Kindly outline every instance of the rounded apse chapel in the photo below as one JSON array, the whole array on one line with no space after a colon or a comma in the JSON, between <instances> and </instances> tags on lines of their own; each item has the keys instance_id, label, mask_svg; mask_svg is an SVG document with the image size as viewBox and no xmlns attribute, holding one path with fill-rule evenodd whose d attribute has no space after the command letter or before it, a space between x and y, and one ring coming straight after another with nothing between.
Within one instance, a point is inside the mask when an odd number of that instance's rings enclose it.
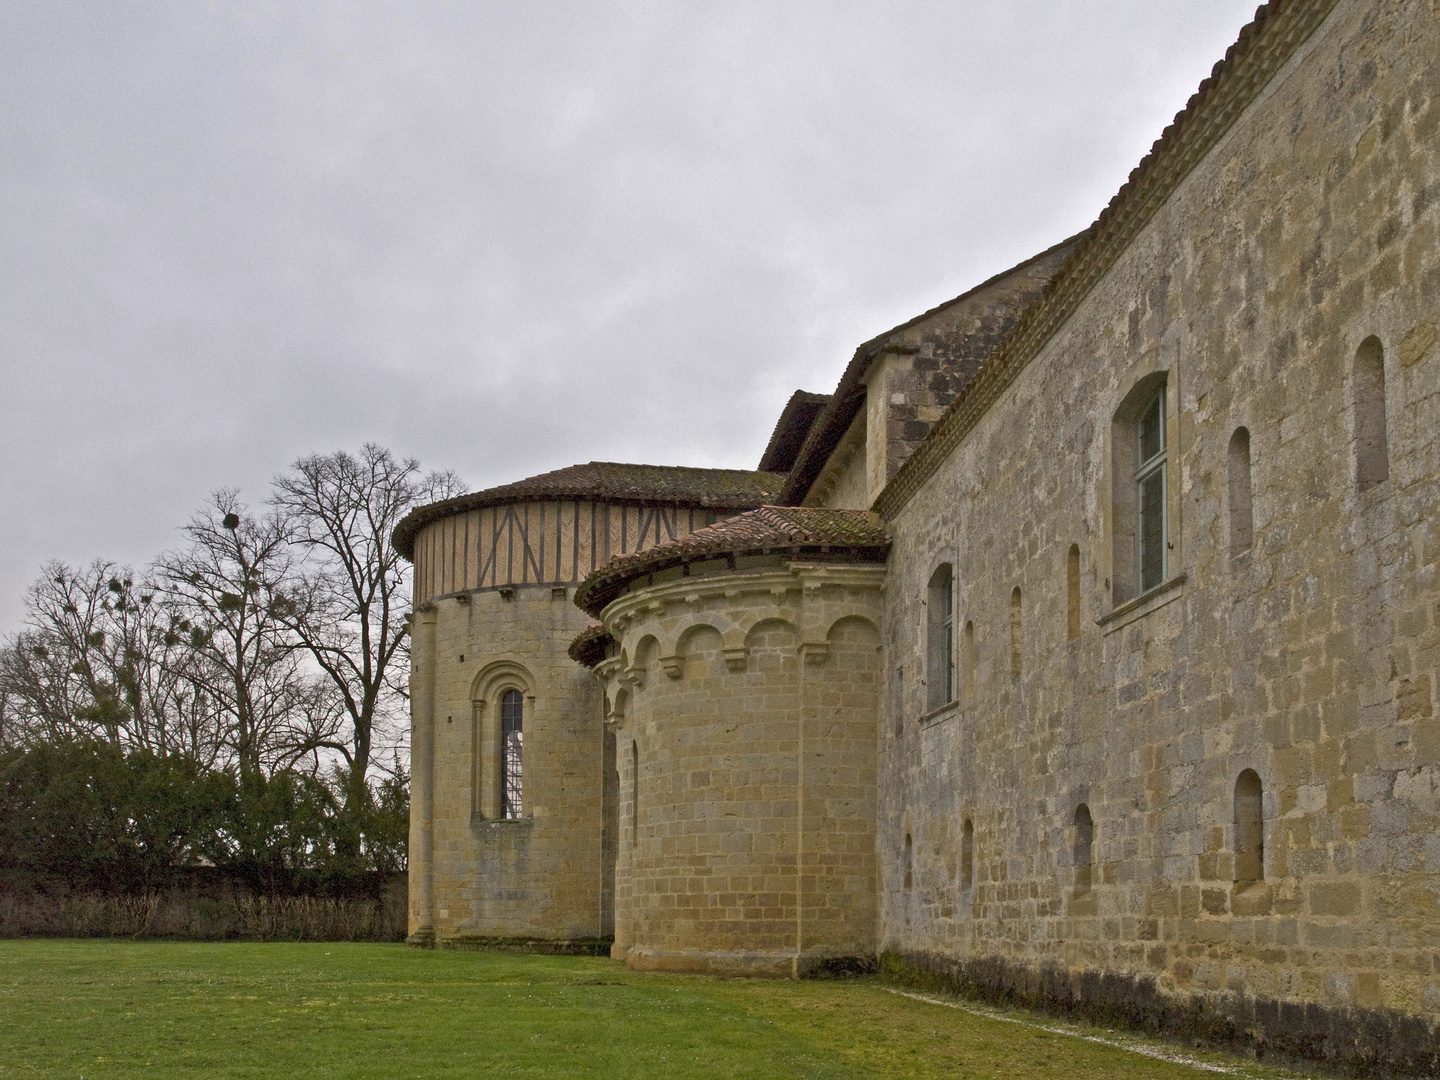
<instances>
[{"instance_id":1,"label":"rounded apse chapel","mask_svg":"<svg viewBox=\"0 0 1440 1080\"><path fill-rule=\"evenodd\" d=\"M791 977L837 964L847 969L874 963L876 915L875 778L881 678L880 608L889 536L863 511L767 506L633 555L619 557L584 581L574 602L605 621L578 639L573 656L592 665L606 689L607 725L618 747L620 812L613 955L634 968Z\"/></svg>"},{"instance_id":2,"label":"rounded apse chapel","mask_svg":"<svg viewBox=\"0 0 1440 1080\"><path fill-rule=\"evenodd\" d=\"M614 742L605 732L602 691L590 673L567 656L567 647L589 620L571 601L578 582L616 556L641 552L775 499L784 478L776 473L591 462L415 509L395 530L396 548L414 563L414 612L411 623L412 791L409 934L415 944L542 940L554 947L594 948L613 934L614 853L618 826Z\"/></svg>"}]
</instances>

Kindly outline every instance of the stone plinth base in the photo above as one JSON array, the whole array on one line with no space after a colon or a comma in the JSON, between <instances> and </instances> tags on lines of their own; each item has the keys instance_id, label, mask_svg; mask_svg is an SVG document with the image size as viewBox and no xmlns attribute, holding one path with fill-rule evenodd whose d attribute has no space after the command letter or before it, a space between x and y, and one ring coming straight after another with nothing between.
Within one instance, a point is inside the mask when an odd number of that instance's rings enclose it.
<instances>
[{"instance_id":1,"label":"stone plinth base","mask_svg":"<svg viewBox=\"0 0 1440 1080\"><path fill-rule=\"evenodd\" d=\"M628 968L639 971L657 971L769 978L791 978L796 976L796 955L793 950L781 952L739 951L669 950L631 945L625 957Z\"/></svg>"}]
</instances>

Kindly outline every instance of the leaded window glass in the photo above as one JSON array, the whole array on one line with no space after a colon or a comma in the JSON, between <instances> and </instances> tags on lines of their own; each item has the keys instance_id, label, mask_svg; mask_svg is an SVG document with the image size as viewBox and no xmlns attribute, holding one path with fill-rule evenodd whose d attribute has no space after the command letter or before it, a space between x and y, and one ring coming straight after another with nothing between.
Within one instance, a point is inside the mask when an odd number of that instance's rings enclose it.
<instances>
[{"instance_id":1,"label":"leaded window glass","mask_svg":"<svg viewBox=\"0 0 1440 1080\"><path fill-rule=\"evenodd\" d=\"M1144 592L1159 585L1165 580L1167 539L1165 514L1166 486L1165 476L1166 450L1164 395L1162 390L1144 410L1137 425L1136 450L1136 502L1138 517L1136 535L1136 557L1139 592Z\"/></svg>"},{"instance_id":2,"label":"leaded window glass","mask_svg":"<svg viewBox=\"0 0 1440 1080\"><path fill-rule=\"evenodd\" d=\"M519 690L509 690L504 693L501 700L501 816L506 819L518 819L522 813L523 696Z\"/></svg>"},{"instance_id":3,"label":"leaded window glass","mask_svg":"<svg viewBox=\"0 0 1440 1080\"><path fill-rule=\"evenodd\" d=\"M927 641L928 654L927 689L927 707L935 710L954 699L954 681L953 576L950 564L942 564L933 574L929 584L927 607L928 614Z\"/></svg>"}]
</instances>

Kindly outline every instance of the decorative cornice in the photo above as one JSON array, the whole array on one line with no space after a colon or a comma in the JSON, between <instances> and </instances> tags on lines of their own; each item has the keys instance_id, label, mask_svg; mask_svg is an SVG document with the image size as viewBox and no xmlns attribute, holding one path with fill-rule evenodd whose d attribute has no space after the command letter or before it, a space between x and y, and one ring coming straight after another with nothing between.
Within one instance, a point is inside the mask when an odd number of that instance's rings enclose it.
<instances>
[{"instance_id":1,"label":"decorative cornice","mask_svg":"<svg viewBox=\"0 0 1440 1080\"><path fill-rule=\"evenodd\" d=\"M890 537L866 511L767 506L726 519L642 551L614 556L608 564L592 572L575 591L574 603L596 617L621 595L651 575L679 568L683 579L695 583L734 572L740 556L775 556L844 563L883 562L889 551ZM697 564L707 567L707 572L691 576L691 567Z\"/></svg>"},{"instance_id":2,"label":"decorative cornice","mask_svg":"<svg viewBox=\"0 0 1440 1080\"><path fill-rule=\"evenodd\" d=\"M1000 343L954 403L878 496L873 508L891 521L1065 322L1185 178L1224 135L1334 7L1337 0L1274 0L1256 10L1255 20L1243 27L1237 40L1132 173L1030 309Z\"/></svg>"},{"instance_id":3,"label":"decorative cornice","mask_svg":"<svg viewBox=\"0 0 1440 1080\"><path fill-rule=\"evenodd\" d=\"M795 562L776 569L719 574L703 578L675 579L618 596L603 612L605 624L617 638L623 636L625 629L638 613L677 604L693 605L708 600L730 600L757 593L769 594L772 604L781 604L790 592L812 591L828 586L879 591L887 572L884 564Z\"/></svg>"}]
</instances>

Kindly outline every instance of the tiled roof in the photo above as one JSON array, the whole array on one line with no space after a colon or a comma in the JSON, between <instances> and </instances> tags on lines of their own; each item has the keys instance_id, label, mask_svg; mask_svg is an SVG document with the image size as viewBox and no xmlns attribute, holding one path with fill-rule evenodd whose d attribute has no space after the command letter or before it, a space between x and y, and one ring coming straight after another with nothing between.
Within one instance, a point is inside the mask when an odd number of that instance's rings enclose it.
<instances>
[{"instance_id":1,"label":"tiled roof","mask_svg":"<svg viewBox=\"0 0 1440 1080\"><path fill-rule=\"evenodd\" d=\"M661 503L736 511L752 508L775 500L783 485L784 475L766 472L597 462L588 462L541 474L517 482L464 495L413 509L396 527L392 540L405 558L412 558L415 537L420 529L432 522L482 507L516 502L585 499L620 502Z\"/></svg>"},{"instance_id":2,"label":"tiled roof","mask_svg":"<svg viewBox=\"0 0 1440 1080\"><path fill-rule=\"evenodd\" d=\"M789 552L820 558L870 562L884 561L889 551L890 535L864 511L793 507L763 506L638 553L615 556L606 566L594 571L577 589L574 603L596 616L635 579L671 567L717 556Z\"/></svg>"},{"instance_id":3,"label":"tiled roof","mask_svg":"<svg viewBox=\"0 0 1440 1080\"><path fill-rule=\"evenodd\" d=\"M830 395L797 390L788 401L776 424L758 467L763 471L788 472L793 465L816 418L831 400Z\"/></svg>"},{"instance_id":4,"label":"tiled roof","mask_svg":"<svg viewBox=\"0 0 1440 1080\"><path fill-rule=\"evenodd\" d=\"M1010 383L1063 324L1199 161L1205 156L1335 6L1336 0L1275 0L1256 9L1254 21L1243 27L1236 41L1144 157L1021 319L1002 339L973 378L877 498L874 508L889 520L909 501Z\"/></svg>"},{"instance_id":5,"label":"tiled roof","mask_svg":"<svg viewBox=\"0 0 1440 1080\"><path fill-rule=\"evenodd\" d=\"M872 363L884 352L902 341L905 331L973 298L990 287L1041 261L1065 251L1080 240L1078 235L1066 239L946 301L876 336L857 347L834 392L809 424L789 466L785 485L778 502L796 505L803 500L866 399L865 381ZM1017 320L1021 312L1016 312L1008 318Z\"/></svg>"},{"instance_id":6,"label":"tiled roof","mask_svg":"<svg viewBox=\"0 0 1440 1080\"><path fill-rule=\"evenodd\" d=\"M568 654L572 660L592 669L605 658L610 647L615 644L615 640L602 623L592 623L573 639L568 649Z\"/></svg>"}]
</instances>

